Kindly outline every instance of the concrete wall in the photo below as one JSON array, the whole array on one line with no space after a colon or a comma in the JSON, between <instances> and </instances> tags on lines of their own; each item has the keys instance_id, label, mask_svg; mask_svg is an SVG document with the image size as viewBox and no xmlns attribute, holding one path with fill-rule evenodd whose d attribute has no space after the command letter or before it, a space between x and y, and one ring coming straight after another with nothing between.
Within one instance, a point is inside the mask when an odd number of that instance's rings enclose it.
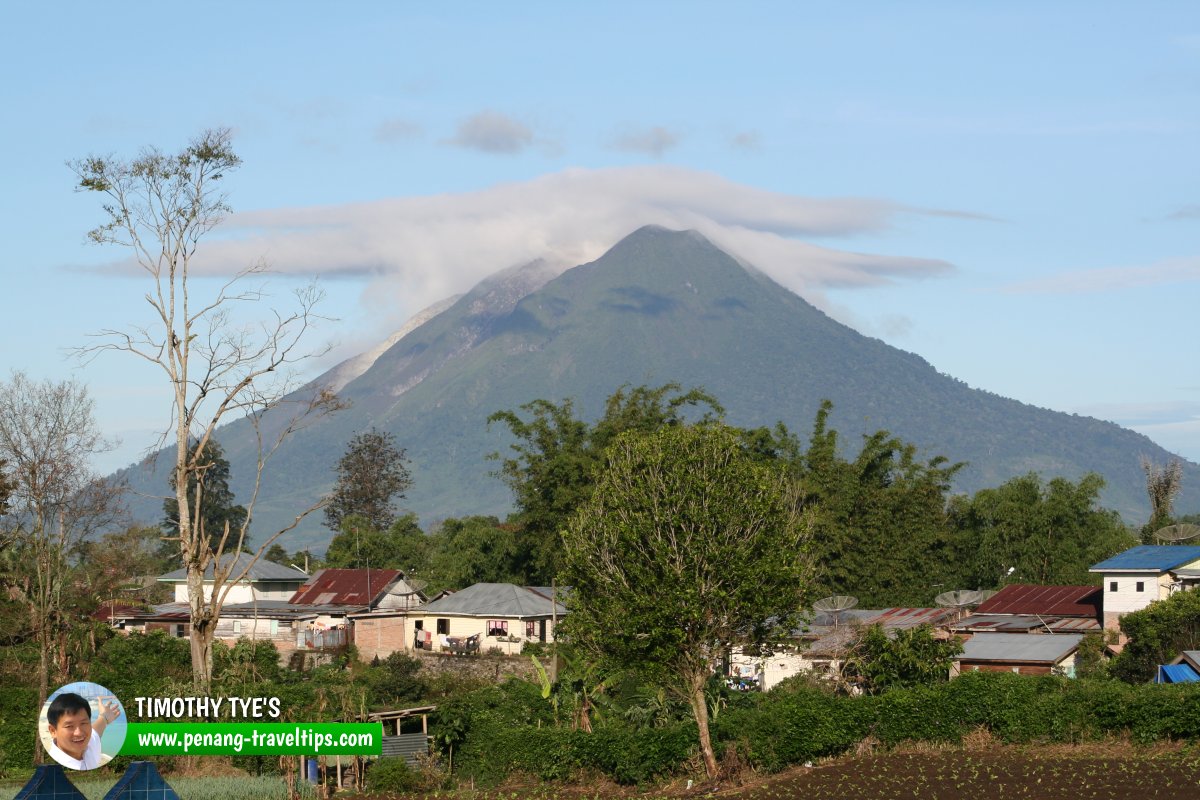
<instances>
[{"instance_id":1,"label":"concrete wall","mask_svg":"<svg viewBox=\"0 0 1200 800\"><path fill-rule=\"evenodd\" d=\"M406 629L409 625L406 616L381 616L354 618L354 641L361 659L368 662L377 657L381 659L385 658L393 652L404 651L410 639L406 638Z\"/></svg>"}]
</instances>

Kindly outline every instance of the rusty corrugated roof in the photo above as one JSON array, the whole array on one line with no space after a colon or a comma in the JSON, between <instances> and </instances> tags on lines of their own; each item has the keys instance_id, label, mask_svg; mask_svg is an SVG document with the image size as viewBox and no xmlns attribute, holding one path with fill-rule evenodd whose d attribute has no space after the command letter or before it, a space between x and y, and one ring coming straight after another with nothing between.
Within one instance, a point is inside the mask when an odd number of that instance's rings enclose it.
<instances>
[{"instance_id":1,"label":"rusty corrugated roof","mask_svg":"<svg viewBox=\"0 0 1200 800\"><path fill-rule=\"evenodd\" d=\"M323 569L314 575L290 598L289 603L295 605L351 605L369 607L394 583L403 577L402 571L391 569Z\"/></svg>"},{"instance_id":2,"label":"rusty corrugated roof","mask_svg":"<svg viewBox=\"0 0 1200 800\"><path fill-rule=\"evenodd\" d=\"M1014 584L1005 587L977 608L976 614L1029 614L1074 617L1099 618L1103 588L1095 586L1048 586L1021 584Z\"/></svg>"},{"instance_id":3,"label":"rusty corrugated roof","mask_svg":"<svg viewBox=\"0 0 1200 800\"><path fill-rule=\"evenodd\" d=\"M884 609L873 616L862 621L864 625L871 625L878 624L886 628L910 628L925 624L934 625L954 615L956 609L948 608L897 608Z\"/></svg>"}]
</instances>

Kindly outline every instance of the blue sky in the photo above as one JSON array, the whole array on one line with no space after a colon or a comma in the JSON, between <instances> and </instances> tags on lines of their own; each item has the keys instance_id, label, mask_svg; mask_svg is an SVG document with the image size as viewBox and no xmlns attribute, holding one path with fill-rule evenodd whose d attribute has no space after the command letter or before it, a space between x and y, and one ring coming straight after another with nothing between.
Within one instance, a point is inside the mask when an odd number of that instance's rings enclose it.
<instances>
[{"instance_id":1,"label":"blue sky","mask_svg":"<svg viewBox=\"0 0 1200 800\"><path fill-rule=\"evenodd\" d=\"M196 5L128 3L103 10L90 3L10 6L4 13L5 184L0 203L7 334L0 341L0 375L19 368L39 377L79 377L93 391L100 425L122 445L96 462L104 470L134 461L166 419L167 385L148 368L113 353L81 366L63 355L98 330L146 320L143 280L112 266L122 254L88 245L83 234L101 219L96 198L74 193L65 160L93 153L134 155L143 144L176 150L204 127L230 126L244 164L227 185L236 214L212 241L204 267L213 277L262 256L279 271L279 293L317 274L328 295L324 310L340 320L319 332L336 347L313 371L381 341L410 314L494 271L543 254L569 264L589 259L644 222L697 228L844 322L922 357L971 385L1048 408L1108 418L1141 431L1175 452L1200 462L1200 372L1194 355L1200 282L1200 8L1193 3L564 3L356 4L220 2Z\"/></svg>"}]
</instances>

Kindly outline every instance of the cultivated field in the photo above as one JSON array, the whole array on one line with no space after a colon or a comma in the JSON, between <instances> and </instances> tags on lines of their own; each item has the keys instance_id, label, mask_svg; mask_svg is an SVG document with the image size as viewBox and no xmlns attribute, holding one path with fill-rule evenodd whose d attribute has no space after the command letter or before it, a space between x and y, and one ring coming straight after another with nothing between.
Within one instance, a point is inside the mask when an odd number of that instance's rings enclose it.
<instances>
[{"instance_id":1,"label":"cultivated field","mask_svg":"<svg viewBox=\"0 0 1200 800\"><path fill-rule=\"evenodd\" d=\"M999 747L983 750L919 750L841 759L812 768L798 769L738 786L676 783L650 792L607 784L559 785L510 783L501 789L482 791L433 792L419 795L335 795L351 800L509 800L676 800L680 798L719 798L723 800L1004 800L1026 798L1033 800L1145 800L1193 800L1200 797L1200 748L1175 748L1150 751L1117 744L1100 747L1055 747L1046 749ZM285 784L277 777L227 776L215 777L167 777L182 800L286 800ZM100 800L116 780L112 778L73 781L89 800ZM20 784L0 783L0 797L14 796ZM305 800L315 797L310 787L303 787Z\"/></svg>"},{"instance_id":2,"label":"cultivated field","mask_svg":"<svg viewBox=\"0 0 1200 800\"><path fill-rule=\"evenodd\" d=\"M1200 755L1167 754L1162 756L1034 755L1015 750L1001 750L993 752L957 752L892 754L847 760L787 777L751 789L732 792L727 796L739 800L986 800L1010 798L1030 798L1034 800L1076 800L1137 798L1192 799L1200 796Z\"/></svg>"}]
</instances>

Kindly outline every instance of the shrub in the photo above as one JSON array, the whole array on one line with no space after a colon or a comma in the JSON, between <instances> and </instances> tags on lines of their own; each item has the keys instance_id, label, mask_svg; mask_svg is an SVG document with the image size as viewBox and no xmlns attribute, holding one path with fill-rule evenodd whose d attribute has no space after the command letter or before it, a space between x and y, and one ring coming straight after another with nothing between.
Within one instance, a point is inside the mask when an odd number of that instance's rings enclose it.
<instances>
[{"instance_id":1,"label":"shrub","mask_svg":"<svg viewBox=\"0 0 1200 800\"><path fill-rule=\"evenodd\" d=\"M404 759L396 757L389 757L379 759L371 764L365 775L365 788L372 793L402 793L418 791L421 787L422 782L420 776L408 766Z\"/></svg>"}]
</instances>

